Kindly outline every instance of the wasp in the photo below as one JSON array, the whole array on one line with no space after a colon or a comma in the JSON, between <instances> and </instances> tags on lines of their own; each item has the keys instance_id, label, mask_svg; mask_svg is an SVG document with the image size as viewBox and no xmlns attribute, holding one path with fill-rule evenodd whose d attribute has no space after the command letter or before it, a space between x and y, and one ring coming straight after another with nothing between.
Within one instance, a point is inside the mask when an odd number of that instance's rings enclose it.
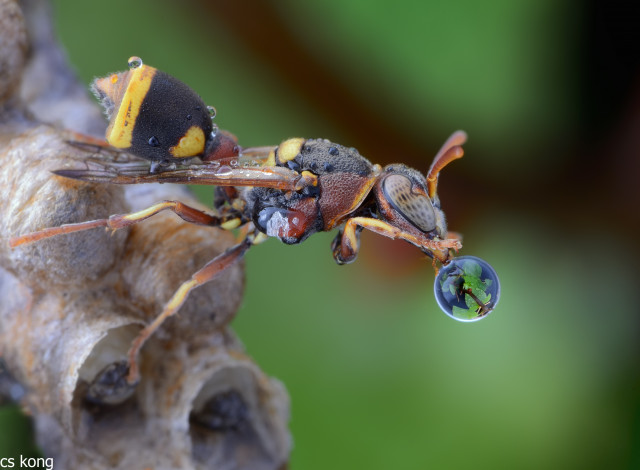
<instances>
[{"instance_id":1,"label":"wasp","mask_svg":"<svg viewBox=\"0 0 640 470\"><path fill-rule=\"evenodd\" d=\"M358 255L360 233L365 229L390 238L407 241L433 259L434 267L447 263L462 244L458 236L448 237L445 218L437 193L438 175L447 164L462 157L466 133L457 130L442 146L426 175L402 164L392 164L382 167L367 160L355 149L323 139L290 138L275 146L241 148L232 134L218 129L211 119L214 113L194 91L174 77L142 63L138 57L129 59L129 70L95 80L92 86L109 119L104 148L134 156L131 161L99 160L84 168L54 171L56 175L97 183L126 184L165 183L216 185L212 213L207 213L178 201L164 201L134 213L113 215L108 218L54 227L12 238L9 243L13 247L64 234L100 227L116 230L136 224L162 211L172 211L187 222L229 230L242 228L239 242L209 262L178 288L160 314L140 332L128 351L128 383L139 381L138 354L143 345L168 317L177 312L191 291L209 281L242 258L249 248L272 236L287 244L299 244L315 233L339 229L331 247L334 259L339 264L352 263Z\"/></svg>"}]
</instances>

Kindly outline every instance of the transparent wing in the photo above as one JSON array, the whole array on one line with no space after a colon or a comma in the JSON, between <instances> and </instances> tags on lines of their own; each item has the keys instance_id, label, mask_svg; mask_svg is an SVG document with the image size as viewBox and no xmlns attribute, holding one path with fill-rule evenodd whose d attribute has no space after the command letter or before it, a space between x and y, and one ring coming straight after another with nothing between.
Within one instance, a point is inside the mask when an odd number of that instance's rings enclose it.
<instances>
[{"instance_id":1,"label":"transparent wing","mask_svg":"<svg viewBox=\"0 0 640 470\"><path fill-rule=\"evenodd\" d=\"M124 184L164 183L229 186L255 186L272 188L284 190L295 190L299 188L300 174L287 168L277 167L233 167L215 162L206 162L161 169L157 172L151 173L151 162L135 158L121 152L116 158L85 158L83 168L61 169L53 172L57 175L85 181L100 183Z\"/></svg>"}]
</instances>

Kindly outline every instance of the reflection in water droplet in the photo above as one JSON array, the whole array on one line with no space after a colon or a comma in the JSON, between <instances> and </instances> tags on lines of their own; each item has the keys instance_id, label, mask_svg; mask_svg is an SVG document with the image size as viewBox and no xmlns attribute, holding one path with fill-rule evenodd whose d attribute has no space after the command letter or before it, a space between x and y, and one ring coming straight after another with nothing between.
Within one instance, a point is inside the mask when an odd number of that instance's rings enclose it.
<instances>
[{"instance_id":1,"label":"reflection in water droplet","mask_svg":"<svg viewBox=\"0 0 640 470\"><path fill-rule=\"evenodd\" d=\"M215 139L219 131L219 128L217 124L216 123L212 123L212 127L211 136L212 139Z\"/></svg>"},{"instance_id":2,"label":"reflection in water droplet","mask_svg":"<svg viewBox=\"0 0 640 470\"><path fill-rule=\"evenodd\" d=\"M459 321L468 322L479 320L491 313L497 304L500 296L500 283L497 274L491 265L479 258L472 256L462 256L453 259L440 270L435 280L434 291L436 299L441 309L449 316Z\"/></svg>"},{"instance_id":3,"label":"reflection in water droplet","mask_svg":"<svg viewBox=\"0 0 640 470\"><path fill-rule=\"evenodd\" d=\"M136 56L133 56L128 59L128 65L130 69L135 69L140 67L144 64L141 58Z\"/></svg>"},{"instance_id":4,"label":"reflection in water droplet","mask_svg":"<svg viewBox=\"0 0 640 470\"><path fill-rule=\"evenodd\" d=\"M213 119L214 119L217 113L216 108L212 106L207 106L207 109L212 120Z\"/></svg>"},{"instance_id":5,"label":"reflection in water droplet","mask_svg":"<svg viewBox=\"0 0 640 470\"><path fill-rule=\"evenodd\" d=\"M218 168L218 169L215 174L220 177L229 176L232 174L232 168L227 165L223 165Z\"/></svg>"},{"instance_id":6,"label":"reflection in water droplet","mask_svg":"<svg viewBox=\"0 0 640 470\"><path fill-rule=\"evenodd\" d=\"M231 159L229 163L229 165L233 168L237 168L239 165L239 163L237 159Z\"/></svg>"}]
</instances>

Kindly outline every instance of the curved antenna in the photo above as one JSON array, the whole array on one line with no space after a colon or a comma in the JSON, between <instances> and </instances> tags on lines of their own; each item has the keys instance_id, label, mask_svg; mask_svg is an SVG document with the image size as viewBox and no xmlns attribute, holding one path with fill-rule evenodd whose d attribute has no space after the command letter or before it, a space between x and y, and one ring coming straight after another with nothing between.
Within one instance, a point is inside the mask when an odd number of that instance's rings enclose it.
<instances>
[{"instance_id":1,"label":"curved antenna","mask_svg":"<svg viewBox=\"0 0 640 470\"><path fill-rule=\"evenodd\" d=\"M435 156L426 178L427 180L427 188L429 197L433 199L435 197L436 193L438 178L439 173L446 165L455 160L463 157L464 152L461 146L467 141L467 134L463 131L460 130L453 133L447 140Z\"/></svg>"}]
</instances>

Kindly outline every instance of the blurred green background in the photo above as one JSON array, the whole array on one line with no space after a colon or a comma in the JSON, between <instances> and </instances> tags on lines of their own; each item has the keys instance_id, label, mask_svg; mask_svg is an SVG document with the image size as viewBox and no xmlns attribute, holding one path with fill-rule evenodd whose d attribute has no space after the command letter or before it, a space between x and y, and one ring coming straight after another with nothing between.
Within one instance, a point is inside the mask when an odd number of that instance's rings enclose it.
<instances>
[{"instance_id":1,"label":"blurred green background","mask_svg":"<svg viewBox=\"0 0 640 470\"><path fill-rule=\"evenodd\" d=\"M638 270L640 146L640 19L622 2L529 0L386 2L361 0L271 1L112 1L100 4L78 0L57 0L55 14L61 40L83 81L125 68L128 56L135 55L185 81L218 110L217 124L235 133L243 146L275 144L291 136L324 137L355 148L376 163L405 162L425 172L435 152L453 130L462 128L470 135L465 158L443 171L439 191L451 230L465 234L463 253L487 259L497 270L502 282L502 298L496 311L482 323L460 324L445 316L434 303L431 265L411 246L364 235L358 262L341 268L334 264L329 247L333 234L320 234L293 248L272 240L247 254L247 286L244 304L234 324L247 349L266 372L284 381L292 399L292 430L296 444L290 461L295 469L535 469L640 468L640 420ZM17 450L3 438L0 455Z\"/></svg>"}]
</instances>

